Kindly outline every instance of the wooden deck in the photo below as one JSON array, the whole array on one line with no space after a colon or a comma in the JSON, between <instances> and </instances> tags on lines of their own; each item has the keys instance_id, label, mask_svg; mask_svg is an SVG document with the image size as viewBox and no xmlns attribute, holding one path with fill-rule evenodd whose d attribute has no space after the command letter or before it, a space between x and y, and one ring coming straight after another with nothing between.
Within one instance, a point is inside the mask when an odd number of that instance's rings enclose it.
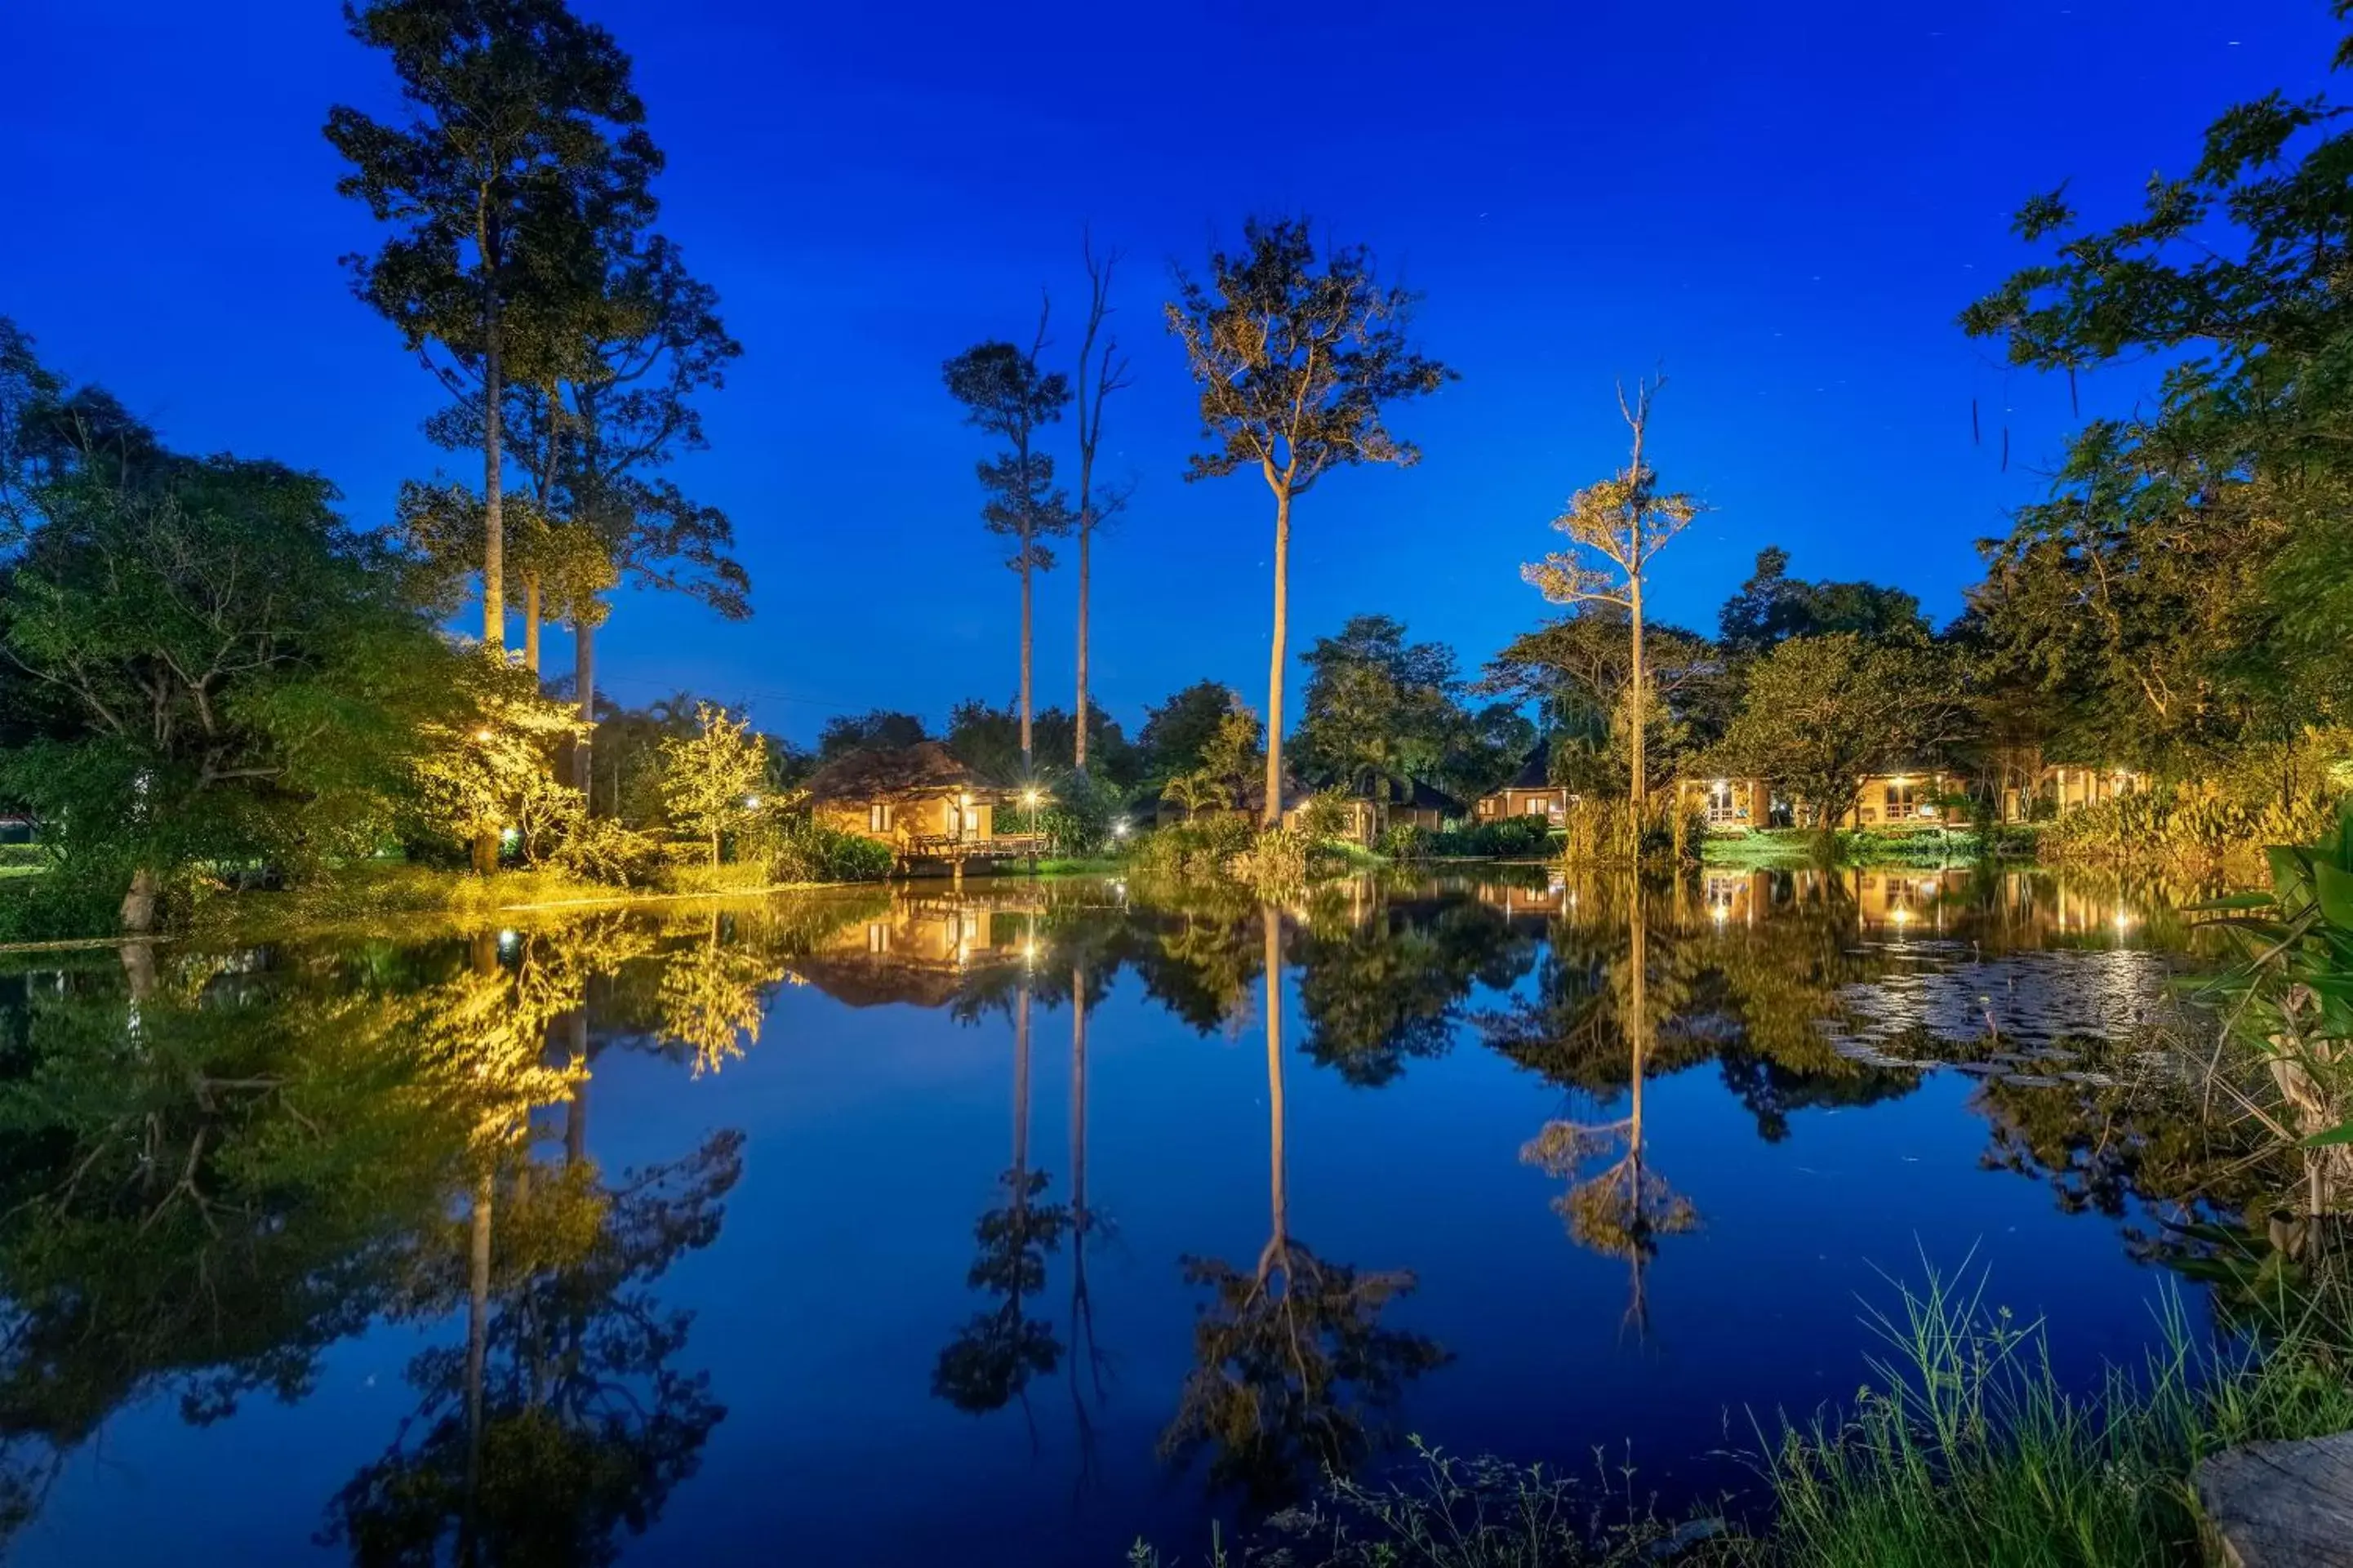
<instances>
[{"instance_id":1,"label":"wooden deck","mask_svg":"<svg viewBox=\"0 0 2353 1568\"><path fill-rule=\"evenodd\" d=\"M1041 833L996 834L985 838L940 834L907 836L896 846L902 860L940 860L960 865L969 860L1025 858L1047 853L1047 837Z\"/></svg>"}]
</instances>

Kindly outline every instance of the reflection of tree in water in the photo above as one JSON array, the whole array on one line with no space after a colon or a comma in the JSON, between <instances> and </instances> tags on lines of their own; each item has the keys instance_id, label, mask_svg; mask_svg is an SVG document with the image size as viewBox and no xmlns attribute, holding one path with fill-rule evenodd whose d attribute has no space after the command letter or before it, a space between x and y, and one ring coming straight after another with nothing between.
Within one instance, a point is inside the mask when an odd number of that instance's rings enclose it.
<instances>
[{"instance_id":1,"label":"reflection of tree in water","mask_svg":"<svg viewBox=\"0 0 2353 1568\"><path fill-rule=\"evenodd\" d=\"M782 978L780 964L746 947L725 942L727 917L713 910L703 939L668 955L661 973L659 994L660 1035L691 1053L692 1076L719 1071L727 1062L741 1058L747 1044L757 1043L766 991Z\"/></svg>"},{"instance_id":2,"label":"reflection of tree in water","mask_svg":"<svg viewBox=\"0 0 2353 1568\"><path fill-rule=\"evenodd\" d=\"M1106 1358L1096 1339L1092 1300L1086 1273L1088 1243L1105 1221L1090 1202L1087 1176L1088 1158L1087 1121L1089 1084L1088 1016L1098 997L1092 968L1082 952L1074 959L1071 972L1071 1056L1070 1103L1071 1184L1070 1228L1071 1249L1071 1326L1072 1359L1070 1370L1070 1385L1080 1459L1077 1490L1083 1493L1093 1480L1097 1442L1088 1398L1099 1408L1106 1400Z\"/></svg>"},{"instance_id":3,"label":"reflection of tree in water","mask_svg":"<svg viewBox=\"0 0 2353 1568\"><path fill-rule=\"evenodd\" d=\"M1607 1123L1551 1121L1522 1148L1522 1160L1570 1184L1554 1205L1577 1245L1627 1262L1631 1281L1628 1321L1639 1332L1648 1329L1647 1266L1657 1252L1659 1237L1688 1231L1697 1225L1696 1211L1646 1163L1644 1094L1650 1069L1647 1058L1655 1026L1651 991L1651 944L1645 888L1634 879L1626 895L1626 944L1609 987L1616 1033L1628 1043L1628 1114ZM1618 1158L1596 1172L1591 1163L1612 1153ZM1669 1005L1685 992L1679 974Z\"/></svg>"},{"instance_id":4,"label":"reflection of tree in water","mask_svg":"<svg viewBox=\"0 0 2353 1568\"><path fill-rule=\"evenodd\" d=\"M362 1328L397 1298L415 1237L438 1230L482 1129L565 1091L565 1074L539 1066L544 998L499 963L496 942L327 965L271 967L265 952L166 963L135 975L136 1000L101 975L79 975L25 1001L0 1070L0 1275L11 1329L0 1351L0 1435L19 1520L58 1460L126 1404L168 1391L189 1421L218 1420L257 1389L290 1400L307 1394L321 1350Z\"/></svg>"},{"instance_id":5,"label":"reflection of tree in water","mask_svg":"<svg viewBox=\"0 0 2353 1568\"><path fill-rule=\"evenodd\" d=\"M999 1178L1004 1202L983 1214L974 1231L980 1250L965 1279L971 1288L998 1298L997 1305L976 1313L940 1353L933 1374L932 1392L964 1411L985 1414L1023 1397L1033 1376L1050 1373L1059 1365L1062 1347L1049 1324L1029 1315L1027 1303L1045 1288L1046 1257L1057 1248L1071 1220L1068 1208L1039 1202L1051 1178L1028 1167L1031 994L1025 985L1012 998L1015 1042L1015 1111L1011 1165Z\"/></svg>"},{"instance_id":6,"label":"reflection of tree in water","mask_svg":"<svg viewBox=\"0 0 2353 1568\"><path fill-rule=\"evenodd\" d=\"M1211 1292L1194 1327L1195 1368L1185 1382L1176 1414L1160 1438L1163 1455L1181 1460L1208 1447L1212 1482L1243 1487L1254 1502L1271 1504L1290 1498L1319 1468L1347 1468L1372 1446L1371 1415L1394 1402L1406 1382L1447 1361L1447 1352L1427 1337L1381 1325L1386 1307L1414 1287L1409 1270L1366 1272L1321 1259L1291 1235L1288 1218L1281 1005L1281 917L1271 908L1262 911L1265 1027L1270 1110L1271 1235L1253 1268L1243 1270L1219 1260L1187 1258L1184 1278Z\"/></svg>"},{"instance_id":7,"label":"reflection of tree in water","mask_svg":"<svg viewBox=\"0 0 2353 1568\"><path fill-rule=\"evenodd\" d=\"M1352 1084L1376 1087L1398 1076L1409 1059L1440 1056L1451 1046L1464 1002L1475 984L1500 991L1514 984L1535 959L1535 941L1512 931L1501 912L1470 900L1451 900L1429 906L1393 906L1377 897L1324 912L1309 925L1294 953L1303 969L1298 991L1308 1030L1303 1050L1320 1065L1333 1067Z\"/></svg>"},{"instance_id":8,"label":"reflection of tree in water","mask_svg":"<svg viewBox=\"0 0 2353 1568\"><path fill-rule=\"evenodd\" d=\"M723 1198L740 1175L742 1133L723 1131L690 1157L602 1185L593 1165L569 1161L552 1173L512 1161L495 1205L478 1189L460 1265L456 1237L423 1257L410 1311L436 1315L488 1287L488 1311L470 1310L468 1343L423 1352L408 1371L421 1403L384 1457L363 1469L332 1501L322 1542L343 1545L363 1563L430 1563L445 1560L445 1544L459 1563L594 1563L616 1558L620 1530L641 1533L659 1515L670 1491L695 1469L702 1445L724 1411L710 1395L707 1376L672 1364L684 1347L691 1314L664 1310L652 1286L678 1258L716 1239Z\"/></svg>"}]
</instances>

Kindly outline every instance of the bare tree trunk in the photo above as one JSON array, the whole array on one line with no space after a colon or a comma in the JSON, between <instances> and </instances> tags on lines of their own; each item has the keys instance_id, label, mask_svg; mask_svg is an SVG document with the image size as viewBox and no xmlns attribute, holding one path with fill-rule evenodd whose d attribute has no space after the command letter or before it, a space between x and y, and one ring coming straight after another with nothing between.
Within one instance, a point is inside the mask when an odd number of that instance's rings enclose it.
<instances>
[{"instance_id":1,"label":"bare tree trunk","mask_svg":"<svg viewBox=\"0 0 2353 1568\"><path fill-rule=\"evenodd\" d=\"M1074 762L1075 772L1083 776L1087 771L1090 544L1092 530L1087 510L1088 465L1082 458L1081 484L1082 502L1079 527L1077 574L1078 578L1076 649L1076 676Z\"/></svg>"},{"instance_id":2,"label":"bare tree trunk","mask_svg":"<svg viewBox=\"0 0 2353 1568\"><path fill-rule=\"evenodd\" d=\"M1647 817L1646 699L1645 685L1643 610L1640 570L1630 577L1630 717L1631 805L1639 834Z\"/></svg>"},{"instance_id":3,"label":"bare tree trunk","mask_svg":"<svg viewBox=\"0 0 2353 1568\"><path fill-rule=\"evenodd\" d=\"M1262 906L1265 1033L1270 1113L1270 1172L1271 1225L1270 1257L1280 1258L1288 1252L1287 1172L1282 1016L1283 981L1280 913L1271 905Z\"/></svg>"},{"instance_id":4,"label":"bare tree trunk","mask_svg":"<svg viewBox=\"0 0 2353 1568\"><path fill-rule=\"evenodd\" d=\"M485 436L484 442L484 479L483 635L485 649L502 660L505 650L502 514L501 414L502 384L501 329L499 295L495 283L486 280L493 275L485 261L486 351L484 360Z\"/></svg>"},{"instance_id":5,"label":"bare tree trunk","mask_svg":"<svg viewBox=\"0 0 2353 1568\"><path fill-rule=\"evenodd\" d=\"M1029 543L1025 540L1022 566L1020 571L1021 600L1020 669L1019 673L1020 744L1025 782L1033 776L1032 697L1033 602L1033 572L1029 557Z\"/></svg>"},{"instance_id":6,"label":"bare tree trunk","mask_svg":"<svg viewBox=\"0 0 2353 1568\"><path fill-rule=\"evenodd\" d=\"M541 582L537 572L525 572L524 576L523 664L535 677L540 673L542 617Z\"/></svg>"},{"instance_id":7,"label":"bare tree trunk","mask_svg":"<svg viewBox=\"0 0 2353 1568\"><path fill-rule=\"evenodd\" d=\"M120 929L126 932L139 934L151 933L155 928L159 887L158 876L151 867L141 866L134 869L119 910Z\"/></svg>"},{"instance_id":8,"label":"bare tree trunk","mask_svg":"<svg viewBox=\"0 0 2353 1568\"><path fill-rule=\"evenodd\" d=\"M586 797L591 795L593 782L593 728L595 721L595 624L585 610L575 614L572 625L575 647L575 683L577 690L578 716L582 730L575 743L575 783Z\"/></svg>"},{"instance_id":9,"label":"bare tree trunk","mask_svg":"<svg viewBox=\"0 0 2353 1568\"><path fill-rule=\"evenodd\" d=\"M1272 827L1281 825L1282 810L1283 690L1286 658L1288 552L1292 495L1287 486L1278 487L1273 569L1273 590L1264 803L1261 815L1262 826Z\"/></svg>"},{"instance_id":10,"label":"bare tree trunk","mask_svg":"<svg viewBox=\"0 0 2353 1568\"><path fill-rule=\"evenodd\" d=\"M465 1394L467 1444L464 1510L458 1555L461 1564L474 1562L476 1505L480 1491L484 1445L484 1405L490 1295L494 1175L487 1169L477 1180L472 1205L470 1241L468 1328Z\"/></svg>"},{"instance_id":11,"label":"bare tree trunk","mask_svg":"<svg viewBox=\"0 0 2353 1568\"><path fill-rule=\"evenodd\" d=\"M584 994L581 1005L573 1010L567 1021L567 1029L571 1065L575 1076L567 1095L565 1122L565 1137L567 1165L578 1166L585 1159L587 1117L587 1097L588 1020L586 998Z\"/></svg>"}]
</instances>

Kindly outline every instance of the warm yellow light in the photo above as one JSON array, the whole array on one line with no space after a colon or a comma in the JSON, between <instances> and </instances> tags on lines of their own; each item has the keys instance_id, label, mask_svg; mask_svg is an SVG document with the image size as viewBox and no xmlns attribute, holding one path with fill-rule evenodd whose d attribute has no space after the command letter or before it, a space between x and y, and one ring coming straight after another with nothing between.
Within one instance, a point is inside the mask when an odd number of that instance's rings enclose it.
<instances>
[{"instance_id":1,"label":"warm yellow light","mask_svg":"<svg viewBox=\"0 0 2353 1568\"><path fill-rule=\"evenodd\" d=\"M1912 911L1907 908L1899 907L1893 911L1892 918L1894 922L1899 925L1908 924L1912 918Z\"/></svg>"},{"instance_id":2,"label":"warm yellow light","mask_svg":"<svg viewBox=\"0 0 2353 1568\"><path fill-rule=\"evenodd\" d=\"M762 797L756 794L746 796L744 805L747 809L758 809L762 803Z\"/></svg>"},{"instance_id":3,"label":"warm yellow light","mask_svg":"<svg viewBox=\"0 0 2353 1568\"><path fill-rule=\"evenodd\" d=\"M477 729L473 733L473 739L480 742L488 742L492 737L492 731L486 727Z\"/></svg>"},{"instance_id":4,"label":"warm yellow light","mask_svg":"<svg viewBox=\"0 0 2353 1568\"><path fill-rule=\"evenodd\" d=\"M1891 782L1897 787L1906 787L1910 784L1911 781L1908 775L1895 775Z\"/></svg>"},{"instance_id":5,"label":"warm yellow light","mask_svg":"<svg viewBox=\"0 0 2353 1568\"><path fill-rule=\"evenodd\" d=\"M1022 798L1025 805L1034 809L1038 805L1040 798L1039 792L1033 787L1023 791Z\"/></svg>"}]
</instances>

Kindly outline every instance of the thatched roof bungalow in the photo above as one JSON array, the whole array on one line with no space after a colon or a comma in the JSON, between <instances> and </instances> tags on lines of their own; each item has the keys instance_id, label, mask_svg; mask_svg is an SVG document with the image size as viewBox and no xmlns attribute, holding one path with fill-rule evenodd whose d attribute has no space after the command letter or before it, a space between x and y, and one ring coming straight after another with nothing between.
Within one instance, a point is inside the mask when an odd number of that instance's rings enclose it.
<instances>
[{"instance_id":1,"label":"thatched roof bungalow","mask_svg":"<svg viewBox=\"0 0 2353 1568\"><path fill-rule=\"evenodd\" d=\"M1029 828L1029 816L1042 803L1038 795L989 784L938 742L926 742L902 749L861 749L824 766L807 783L812 812L818 820L840 831L859 834L892 845L903 858L960 859L976 856L1026 854L1037 847L1040 837Z\"/></svg>"}]
</instances>

